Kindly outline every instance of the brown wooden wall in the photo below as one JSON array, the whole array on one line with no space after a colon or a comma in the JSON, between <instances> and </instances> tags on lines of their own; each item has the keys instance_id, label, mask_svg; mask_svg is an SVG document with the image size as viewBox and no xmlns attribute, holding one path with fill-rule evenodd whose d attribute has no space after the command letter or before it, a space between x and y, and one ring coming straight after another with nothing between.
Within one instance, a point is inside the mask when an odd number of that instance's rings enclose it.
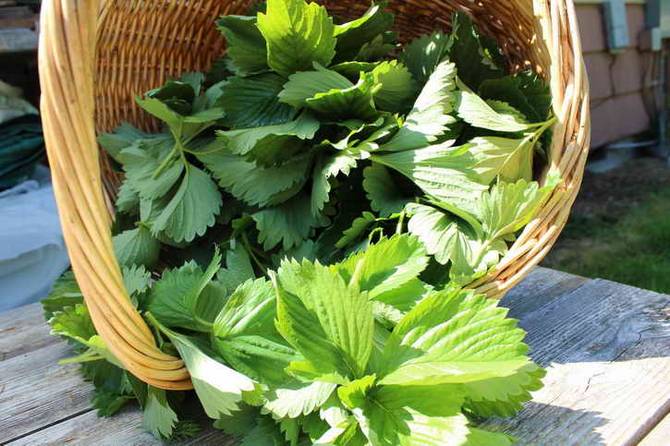
<instances>
[{"instance_id":1,"label":"brown wooden wall","mask_svg":"<svg viewBox=\"0 0 670 446\"><path fill-rule=\"evenodd\" d=\"M597 4L578 4L577 9L583 41L585 59L591 84L593 131L592 147L597 148L611 142L642 132L650 127L653 107L649 100L650 95L647 88L651 82L652 53L639 50L640 42L645 26L645 6L641 4L627 4L627 10L630 38L630 47L619 54L612 54L608 51L606 32L602 14L602 6Z\"/></svg>"}]
</instances>

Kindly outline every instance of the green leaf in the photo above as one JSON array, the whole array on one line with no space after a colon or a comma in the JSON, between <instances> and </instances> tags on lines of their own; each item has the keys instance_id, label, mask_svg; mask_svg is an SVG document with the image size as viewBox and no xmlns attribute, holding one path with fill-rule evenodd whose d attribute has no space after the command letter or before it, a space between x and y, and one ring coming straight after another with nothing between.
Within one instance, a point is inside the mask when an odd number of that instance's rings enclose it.
<instances>
[{"instance_id":1,"label":"green leaf","mask_svg":"<svg viewBox=\"0 0 670 446\"><path fill-rule=\"evenodd\" d=\"M284 89L279 95L279 100L296 108L300 108L305 106L308 99L312 98L319 93L324 93L335 90L342 90L351 88L355 85L345 77L335 71L327 69L320 65L315 65L315 71L307 71L295 73L289 77L289 81L284 85Z\"/></svg>"},{"instance_id":2,"label":"green leaf","mask_svg":"<svg viewBox=\"0 0 670 446\"><path fill-rule=\"evenodd\" d=\"M321 382L317 381L309 384L297 382L290 386L278 388L269 392L264 408L276 418L297 418L302 416L306 416L319 410L328 400L335 390L337 386L336 384Z\"/></svg>"},{"instance_id":3,"label":"green leaf","mask_svg":"<svg viewBox=\"0 0 670 446\"><path fill-rule=\"evenodd\" d=\"M392 30L376 36L373 40L364 44L355 58L358 61L365 61L369 62L378 60L387 57L391 52L395 50L396 46L397 35Z\"/></svg>"},{"instance_id":4,"label":"green leaf","mask_svg":"<svg viewBox=\"0 0 670 446\"><path fill-rule=\"evenodd\" d=\"M254 381L217 361L205 345L196 338L185 336L161 326L149 313L148 318L162 330L170 339L177 349L189 372L196 393L205 411L210 418L217 420L239 410L243 399L259 393L258 385Z\"/></svg>"},{"instance_id":5,"label":"green leaf","mask_svg":"<svg viewBox=\"0 0 670 446\"><path fill-rule=\"evenodd\" d=\"M352 170L356 168L358 161L356 157L345 151L344 151L331 156L324 156L320 157L314 169L311 200L311 210L313 215L317 216L321 214L325 206L330 200L330 193L332 189L331 182L341 175L349 176Z\"/></svg>"},{"instance_id":6,"label":"green leaf","mask_svg":"<svg viewBox=\"0 0 670 446\"><path fill-rule=\"evenodd\" d=\"M140 204L140 198L138 193L134 190L129 182L125 178L118 191L117 197L115 205L118 212L130 215L136 215Z\"/></svg>"},{"instance_id":7,"label":"green leaf","mask_svg":"<svg viewBox=\"0 0 670 446\"><path fill-rule=\"evenodd\" d=\"M257 26L267 42L268 64L272 69L283 76L287 76L298 71L305 71L311 68L315 62L327 67L335 55L336 39L334 35L335 27L325 8L315 3L307 3L303 0L267 0L267 14L259 13Z\"/></svg>"},{"instance_id":8,"label":"green leaf","mask_svg":"<svg viewBox=\"0 0 670 446\"><path fill-rule=\"evenodd\" d=\"M217 22L218 28L226 38L227 48L226 53L230 61L229 67L239 76L247 76L268 70L268 60L266 42L257 26L257 18L245 16L227 15L221 17Z\"/></svg>"},{"instance_id":9,"label":"green leaf","mask_svg":"<svg viewBox=\"0 0 670 446\"><path fill-rule=\"evenodd\" d=\"M222 197L217 187L208 174L194 166L188 165L183 180L172 198L159 211L151 223L152 233L157 234L161 233L166 235L175 242L191 242L197 237L203 236L208 228L215 224L215 217L220 213L222 204Z\"/></svg>"},{"instance_id":10,"label":"green leaf","mask_svg":"<svg viewBox=\"0 0 670 446\"><path fill-rule=\"evenodd\" d=\"M441 62L447 58L453 42L446 34L439 32L435 32L430 35L424 35L416 39L404 46L403 51L400 53L399 58L412 74L415 80L421 85L425 84Z\"/></svg>"},{"instance_id":11,"label":"green leaf","mask_svg":"<svg viewBox=\"0 0 670 446\"><path fill-rule=\"evenodd\" d=\"M382 146L382 150L389 151L400 151L421 148L436 142L443 135L449 131L449 126L457 121L452 115L454 110L456 81L456 72L454 64L446 61L439 64L428 80L400 130L390 141Z\"/></svg>"},{"instance_id":12,"label":"green leaf","mask_svg":"<svg viewBox=\"0 0 670 446\"><path fill-rule=\"evenodd\" d=\"M266 335L269 331L274 333L273 321L275 314L275 297L271 283L264 279L258 279L248 281L239 286L226 302L223 308L216 318L212 331L215 336L221 338L242 335Z\"/></svg>"},{"instance_id":13,"label":"green leaf","mask_svg":"<svg viewBox=\"0 0 670 446\"><path fill-rule=\"evenodd\" d=\"M266 251L274 248L281 243L284 250L288 250L299 245L309 237L312 229L324 226L327 221L322 217L315 216L311 211L310 199L301 193L279 206L264 209L252 215L259 233L259 241Z\"/></svg>"},{"instance_id":14,"label":"green leaf","mask_svg":"<svg viewBox=\"0 0 670 446\"><path fill-rule=\"evenodd\" d=\"M283 89L285 79L275 73L268 73L249 77L232 77L222 87L222 94L217 103L225 109L225 115L222 121L225 125L234 128L244 128L266 126L283 123L292 120L296 111L289 106L279 102L278 95Z\"/></svg>"},{"instance_id":15,"label":"green leaf","mask_svg":"<svg viewBox=\"0 0 670 446\"><path fill-rule=\"evenodd\" d=\"M150 230L145 226L140 224L137 228L123 232L113 237L113 244L116 257L120 264L126 266L130 267L134 265L152 268L158 261L160 253L160 242L152 235Z\"/></svg>"},{"instance_id":16,"label":"green leaf","mask_svg":"<svg viewBox=\"0 0 670 446\"><path fill-rule=\"evenodd\" d=\"M507 310L498 307L496 302L469 291L449 289L432 293L411 310L395 328L385 347L384 354L386 361L380 384L405 386L412 385L468 383L514 375L530 363L527 357L528 347L522 342L526 333L517 327L515 322L506 318Z\"/></svg>"},{"instance_id":17,"label":"green leaf","mask_svg":"<svg viewBox=\"0 0 670 446\"><path fill-rule=\"evenodd\" d=\"M364 212L363 215L355 219L352 223L351 227L347 229L342 233L342 237L337 241L336 246L339 249L343 249L352 244L362 237L373 224L376 223L377 219L371 212Z\"/></svg>"},{"instance_id":18,"label":"green leaf","mask_svg":"<svg viewBox=\"0 0 670 446\"><path fill-rule=\"evenodd\" d=\"M372 62L350 61L347 62L343 62L332 66L329 69L338 73L342 75L351 80L352 79L354 80L359 78L361 71L366 73L371 72L378 66L384 62Z\"/></svg>"},{"instance_id":19,"label":"green leaf","mask_svg":"<svg viewBox=\"0 0 670 446\"><path fill-rule=\"evenodd\" d=\"M415 98L417 85L407 67L396 60L391 61L386 61L378 65L372 72L376 84L381 84L381 87L374 96L375 103L379 109L390 112L403 112L409 109L408 102Z\"/></svg>"},{"instance_id":20,"label":"green leaf","mask_svg":"<svg viewBox=\"0 0 670 446\"><path fill-rule=\"evenodd\" d=\"M41 303L44 313L45 320L50 320L55 312L63 311L67 307L73 307L77 304L83 303L83 296L76 281L72 271L66 271L61 277L56 280L47 298L43 299Z\"/></svg>"},{"instance_id":21,"label":"green leaf","mask_svg":"<svg viewBox=\"0 0 670 446\"><path fill-rule=\"evenodd\" d=\"M152 433L157 438L162 438L166 439L171 438L175 427L178 420L178 416L170 406L167 400L167 395L165 391L149 386L143 414L143 425L144 429Z\"/></svg>"},{"instance_id":22,"label":"green leaf","mask_svg":"<svg viewBox=\"0 0 670 446\"><path fill-rule=\"evenodd\" d=\"M198 300L205 289L210 283L220 267L221 255L217 252L205 272L193 262L189 263L178 269L165 271L160 279L153 286L149 299L148 309L160 323L169 327L178 327L207 333L211 332L212 327L210 323L201 319L197 311ZM220 296L221 300L226 296Z\"/></svg>"},{"instance_id":23,"label":"green leaf","mask_svg":"<svg viewBox=\"0 0 670 446\"><path fill-rule=\"evenodd\" d=\"M97 335L97 333L90 317L88 310L84 304L76 304L72 306L65 307L61 310L53 313L52 318L48 321L52 329L52 334L68 338L76 341L82 344L86 345L91 338Z\"/></svg>"},{"instance_id":24,"label":"green leaf","mask_svg":"<svg viewBox=\"0 0 670 446\"><path fill-rule=\"evenodd\" d=\"M337 389L337 394L341 402L348 408L352 410L358 408L364 407L368 393L372 389L373 389L376 383L376 375L369 375L362 378L350 382L342 386Z\"/></svg>"},{"instance_id":25,"label":"green leaf","mask_svg":"<svg viewBox=\"0 0 670 446\"><path fill-rule=\"evenodd\" d=\"M365 251L351 256L343 262L333 267L344 279L350 286L355 285L363 292L368 292L370 299L374 299L378 296L395 289L418 277L421 272L426 268L428 261L425 248L421 242L415 237L406 235L397 235L389 239L384 239L377 243L368 247Z\"/></svg>"},{"instance_id":26,"label":"green leaf","mask_svg":"<svg viewBox=\"0 0 670 446\"><path fill-rule=\"evenodd\" d=\"M234 242L226 254L226 267L219 270L216 277L217 282L224 286L228 294L232 293L241 285L249 280L255 279L256 277L249 255L244 247L241 243Z\"/></svg>"},{"instance_id":27,"label":"green leaf","mask_svg":"<svg viewBox=\"0 0 670 446\"><path fill-rule=\"evenodd\" d=\"M285 371L291 362L301 359L293 349L281 342L260 336L232 336L224 339L215 337L212 342L214 347L226 362L236 370L266 385L284 385L289 378ZM273 339L279 337L275 335Z\"/></svg>"},{"instance_id":28,"label":"green leaf","mask_svg":"<svg viewBox=\"0 0 670 446\"><path fill-rule=\"evenodd\" d=\"M395 445L410 446L441 446L446 444L463 445L469 433L467 418L460 411L460 401L441 400L439 410L423 413L412 406L416 405L423 406L425 400L434 397L428 392L419 392L416 397L405 388L383 386L376 394L374 400L366 405L361 412L355 412L357 418L363 432L371 444L387 446Z\"/></svg>"},{"instance_id":29,"label":"green leaf","mask_svg":"<svg viewBox=\"0 0 670 446\"><path fill-rule=\"evenodd\" d=\"M361 73L361 76L357 84L345 89L335 89L325 92L318 93L313 97L306 100L306 106L320 115L332 120L355 118L367 121L371 121L375 119L379 116L375 106L374 99L375 94L380 90L381 84L375 81L374 75L370 73Z\"/></svg>"},{"instance_id":30,"label":"green leaf","mask_svg":"<svg viewBox=\"0 0 670 446\"><path fill-rule=\"evenodd\" d=\"M368 167L364 171L364 177L363 186L366 192L367 198L370 200L372 209L380 214L380 216L385 217L401 212L405 206L412 198L403 193L398 186L398 180L392 176L388 169L381 165L375 163Z\"/></svg>"},{"instance_id":31,"label":"green leaf","mask_svg":"<svg viewBox=\"0 0 670 446\"><path fill-rule=\"evenodd\" d=\"M484 232L492 239L498 239L517 232L528 224L535 216L539 209L560 181L557 171L552 171L547 179L547 184L541 188L538 183L521 180L515 183L500 183L494 186L490 193L486 193L482 196L481 205L481 213Z\"/></svg>"},{"instance_id":32,"label":"green leaf","mask_svg":"<svg viewBox=\"0 0 670 446\"><path fill-rule=\"evenodd\" d=\"M492 49L495 45L489 44L486 39L481 37L470 17L463 12L455 14L452 23L452 37L454 41L450 56L452 61L456 64L460 79L472 89L476 91L484 80L503 77L503 73L496 63L497 56L494 52L500 52L497 48Z\"/></svg>"},{"instance_id":33,"label":"green leaf","mask_svg":"<svg viewBox=\"0 0 670 446\"><path fill-rule=\"evenodd\" d=\"M139 140L121 152L127 180L131 188L139 194L142 198L151 200L162 197L168 193L183 175L185 165L172 149L176 146L172 137L166 135L143 140Z\"/></svg>"},{"instance_id":34,"label":"green leaf","mask_svg":"<svg viewBox=\"0 0 670 446\"><path fill-rule=\"evenodd\" d=\"M308 113L303 113L296 120L280 124L246 129L218 132L219 139L229 152L239 155L245 155L249 161L256 161L259 165L270 168L276 165L285 163L296 155L307 152L310 147L309 140L313 139L321 124Z\"/></svg>"},{"instance_id":35,"label":"green leaf","mask_svg":"<svg viewBox=\"0 0 670 446\"><path fill-rule=\"evenodd\" d=\"M503 240L483 240L471 228L461 221L443 211L430 206L415 204L408 205L408 211L413 214L408 226L408 231L418 237L425 246L429 254L434 256L438 263L445 265L451 262L450 278L456 282L464 285L487 272L490 267L496 264L502 254L506 252L507 246Z\"/></svg>"},{"instance_id":36,"label":"green leaf","mask_svg":"<svg viewBox=\"0 0 670 446\"><path fill-rule=\"evenodd\" d=\"M240 444L240 446L286 446L286 442L283 435L278 426L271 418L267 417L257 418L257 424L249 431L244 434L246 434Z\"/></svg>"},{"instance_id":37,"label":"green leaf","mask_svg":"<svg viewBox=\"0 0 670 446\"><path fill-rule=\"evenodd\" d=\"M294 158L280 166L265 168L246 160L242 157L225 151L220 151L209 154L199 155L199 158L216 177L223 188L235 197L251 205L266 206L285 202L298 192L306 180L311 163L311 157L305 156Z\"/></svg>"},{"instance_id":38,"label":"green leaf","mask_svg":"<svg viewBox=\"0 0 670 446\"><path fill-rule=\"evenodd\" d=\"M96 410L99 417L111 417L117 413L130 402L135 399L132 395L119 393L119 391L109 390L105 388L96 389L93 398L91 401L93 408Z\"/></svg>"},{"instance_id":39,"label":"green leaf","mask_svg":"<svg viewBox=\"0 0 670 446\"><path fill-rule=\"evenodd\" d=\"M145 133L126 122L122 122L112 133L104 133L98 136L98 142L102 148L106 150L113 159L122 164L122 159L120 155L122 150L127 148L132 145L137 140L149 139L152 135Z\"/></svg>"},{"instance_id":40,"label":"green leaf","mask_svg":"<svg viewBox=\"0 0 670 446\"><path fill-rule=\"evenodd\" d=\"M476 165L469 145L453 147L451 141L440 145L430 146L419 149L373 155L372 160L391 168L403 174L426 193L471 214L475 214L477 207L477 202L483 192L488 190L488 184L482 182L474 168Z\"/></svg>"},{"instance_id":41,"label":"green leaf","mask_svg":"<svg viewBox=\"0 0 670 446\"><path fill-rule=\"evenodd\" d=\"M134 296L139 295L147 291L151 284L151 273L142 266L134 265L130 267L123 267L122 271L125 288L130 296Z\"/></svg>"},{"instance_id":42,"label":"green leaf","mask_svg":"<svg viewBox=\"0 0 670 446\"><path fill-rule=\"evenodd\" d=\"M483 99L501 101L507 103L521 112L527 117L529 121L537 123L546 121L549 116L552 101L549 87L538 75L530 71L526 71L515 75L511 75L498 79L490 79L483 82L478 90Z\"/></svg>"},{"instance_id":43,"label":"green leaf","mask_svg":"<svg viewBox=\"0 0 670 446\"><path fill-rule=\"evenodd\" d=\"M512 417L522 409L524 403L532 399L530 392L536 391L542 388L542 380L546 373L543 369L533 363L529 363L511 376L468 383L464 385L465 393L467 397L465 407L479 417L485 418L496 417Z\"/></svg>"},{"instance_id":44,"label":"green leaf","mask_svg":"<svg viewBox=\"0 0 670 446\"><path fill-rule=\"evenodd\" d=\"M522 132L530 129L532 125L528 123L523 115L512 107L505 103L496 101L485 101L471 91L464 90L456 93L457 100L456 105L457 112L459 117L469 124L475 127L501 132L512 132L510 133Z\"/></svg>"},{"instance_id":45,"label":"green leaf","mask_svg":"<svg viewBox=\"0 0 670 446\"><path fill-rule=\"evenodd\" d=\"M335 26L335 35L337 39L336 54L337 52L337 60L343 61L347 61L355 59L364 44L370 42L376 37L388 31L393 27L394 21L394 15L385 11L386 4L383 1L372 5L363 16L355 20Z\"/></svg>"},{"instance_id":46,"label":"green leaf","mask_svg":"<svg viewBox=\"0 0 670 446\"><path fill-rule=\"evenodd\" d=\"M328 373L338 373L343 376L357 377L363 375L372 350L372 339L374 323L371 306L366 295L347 285L340 275L326 267L305 261L301 264L294 261L283 263L276 276L275 286L277 293L277 328L286 340L314 366Z\"/></svg>"},{"instance_id":47,"label":"green leaf","mask_svg":"<svg viewBox=\"0 0 670 446\"><path fill-rule=\"evenodd\" d=\"M501 181L514 182L520 179L531 180L533 171L534 134L520 139L513 139L491 136L474 138L469 142L471 155L476 159L475 168L483 183L490 184L498 177Z\"/></svg>"}]
</instances>

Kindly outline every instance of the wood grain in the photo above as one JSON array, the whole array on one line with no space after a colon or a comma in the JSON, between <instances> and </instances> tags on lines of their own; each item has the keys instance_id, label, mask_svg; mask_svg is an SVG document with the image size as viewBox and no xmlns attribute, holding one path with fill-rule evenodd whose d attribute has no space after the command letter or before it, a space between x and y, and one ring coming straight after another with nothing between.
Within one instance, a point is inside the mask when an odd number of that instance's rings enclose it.
<instances>
[{"instance_id":1,"label":"wood grain","mask_svg":"<svg viewBox=\"0 0 670 446\"><path fill-rule=\"evenodd\" d=\"M549 437L554 445L633 445L643 438L669 411L670 402L670 297L601 280L588 282L571 293L565 294L525 316L520 323L528 332L528 341L532 348L534 359L549 368L544 388L535 394L533 402L515 419L487 423L491 427L506 431L519 438L521 444L543 444Z\"/></svg>"},{"instance_id":2,"label":"wood grain","mask_svg":"<svg viewBox=\"0 0 670 446\"><path fill-rule=\"evenodd\" d=\"M9 311L4 313L0 313L0 362L31 351L40 349L49 345L54 345L58 343L59 339L49 335L50 330L47 324L45 324L42 318L42 310L38 303Z\"/></svg>"},{"instance_id":3,"label":"wood grain","mask_svg":"<svg viewBox=\"0 0 670 446\"><path fill-rule=\"evenodd\" d=\"M0 362L0 444L25 435L68 418L90 410L91 385L83 382L74 365L62 366L58 364L59 360L69 356L69 347L61 342L57 344L49 346ZM38 318L34 323L40 323Z\"/></svg>"}]
</instances>

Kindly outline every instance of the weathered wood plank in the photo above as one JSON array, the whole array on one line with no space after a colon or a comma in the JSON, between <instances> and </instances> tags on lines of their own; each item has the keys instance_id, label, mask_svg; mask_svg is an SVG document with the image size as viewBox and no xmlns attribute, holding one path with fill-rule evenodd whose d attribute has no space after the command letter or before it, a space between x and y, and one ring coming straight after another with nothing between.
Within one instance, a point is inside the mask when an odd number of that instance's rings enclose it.
<instances>
[{"instance_id":1,"label":"weathered wood plank","mask_svg":"<svg viewBox=\"0 0 670 446\"><path fill-rule=\"evenodd\" d=\"M68 346L63 342L49 346L0 362L0 444L25 435L55 423L90 410L91 385L82 381L75 365L59 366L58 361L70 354Z\"/></svg>"},{"instance_id":2,"label":"weathered wood plank","mask_svg":"<svg viewBox=\"0 0 670 446\"><path fill-rule=\"evenodd\" d=\"M42 309L38 303L9 311L4 313L0 313L0 362L29 352L40 349L49 345L54 345L59 342L58 338L49 335L50 330L47 324L42 320Z\"/></svg>"},{"instance_id":3,"label":"weathered wood plank","mask_svg":"<svg viewBox=\"0 0 670 446\"><path fill-rule=\"evenodd\" d=\"M501 302L502 305L510 309L510 316L519 319L543 306L548 304L559 297L573 291L586 283L589 279L545 268L537 268L520 284L509 292Z\"/></svg>"},{"instance_id":4,"label":"weathered wood plank","mask_svg":"<svg viewBox=\"0 0 670 446\"><path fill-rule=\"evenodd\" d=\"M142 429L142 416L140 410L135 406L111 418L100 418L92 411L57 424L8 444L8 446L32 446L61 445L65 444L74 446L78 445L83 446L95 445L106 446L128 445L137 446L151 446L161 444L154 437ZM231 446L235 444L235 440L212 428L208 428L197 437L184 442L170 444L176 446L188 446L192 445L205 446Z\"/></svg>"},{"instance_id":5,"label":"weathered wood plank","mask_svg":"<svg viewBox=\"0 0 670 446\"><path fill-rule=\"evenodd\" d=\"M670 442L670 415L668 415L640 442L639 446L667 446Z\"/></svg>"},{"instance_id":6,"label":"weathered wood plank","mask_svg":"<svg viewBox=\"0 0 670 446\"><path fill-rule=\"evenodd\" d=\"M632 445L642 439L670 409L670 297L601 280L588 282L574 291L564 295L528 314L522 319L521 324L528 332L528 341L533 349L533 357L542 364L549 367L544 388L535 394L533 402L515 419L490 422L489 426L508 432L520 439L520 444L544 444L549 438L553 444L570 445Z\"/></svg>"},{"instance_id":7,"label":"weathered wood plank","mask_svg":"<svg viewBox=\"0 0 670 446\"><path fill-rule=\"evenodd\" d=\"M26 28L11 28L9 29L0 29L0 54L7 53L13 53L33 51L37 50L38 44L38 37L36 32Z\"/></svg>"}]
</instances>

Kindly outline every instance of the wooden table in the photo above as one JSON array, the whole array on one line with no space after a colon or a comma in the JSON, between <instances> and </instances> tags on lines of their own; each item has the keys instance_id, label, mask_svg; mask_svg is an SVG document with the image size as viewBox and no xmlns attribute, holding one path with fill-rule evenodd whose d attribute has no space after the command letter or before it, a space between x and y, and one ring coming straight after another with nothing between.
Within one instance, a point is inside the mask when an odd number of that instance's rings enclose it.
<instances>
[{"instance_id":1,"label":"wooden table","mask_svg":"<svg viewBox=\"0 0 670 446\"><path fill-rule=\"evenodd\" d=\"M490 428L505 431L517 437L520 444L549 445L670 445L670 297L601 280L590 280L546 269L538 269L503 301L526 330L534 359L548 368L545 386L515 419L488 422ZM91 386L80 379L75 366L58 366L56 361L69 355L64 343L50 336L38 306L33 305L0 315L0 444L18 445L151 445L159 443L141 430L141 413L134 407L110 419L99 419L90 406ZM218 432L206 430L200 437L187 443L202 445L233 445L232 441Z\"/></svg>"}]
</instances>

